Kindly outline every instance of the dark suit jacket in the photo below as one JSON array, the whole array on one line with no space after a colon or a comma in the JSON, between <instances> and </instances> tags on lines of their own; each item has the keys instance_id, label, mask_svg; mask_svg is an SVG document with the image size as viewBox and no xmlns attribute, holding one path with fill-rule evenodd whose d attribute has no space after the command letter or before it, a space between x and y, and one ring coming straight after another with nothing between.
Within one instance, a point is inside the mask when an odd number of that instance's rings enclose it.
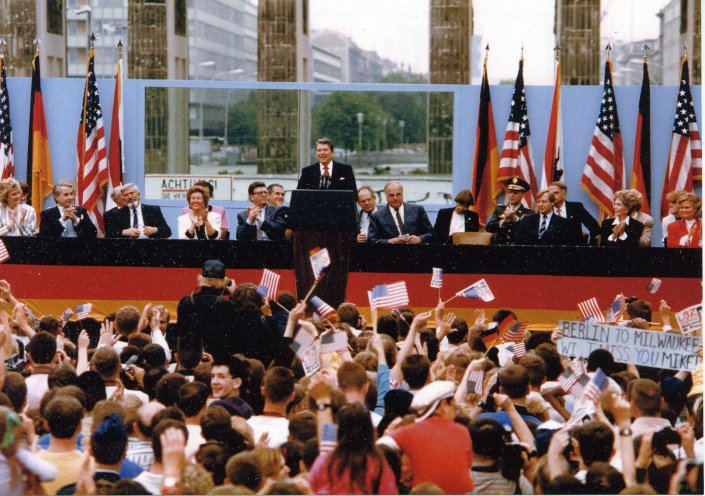
<instances>
[{"instance_id":1,"label":"dark suit jacket","mask_svg":"<svg viewBox=\"0 0 705 496\"><path fill-rule=\"evenodd\" d=\"M164 218L159 206L141 204L144 225L154 227L159 231L150 238L161 238L163 239L171 237L171 230ZM117 238L122 238L122 231L131 227L131 213L130 208L126 206L119 209L114 215L114 217L106 227L108 237Z\"/></svg>"},{"instance_id":2,"label":"dark suit jacket","mask_svg":"<svg viewBox=\"0 0 705 496\"><path fill-rule=\"evenodd\" d=\"M518 223L512 239L512 244L519 245L539 245L544 246L569 244L569 224L567 219L558 216L554 213L551 217L545 233L539 238L538 233L540 226L541 214L533 214L524 216Z\"/></svg>"},{"instance_id":3,"label":"dark suit jacket","mask_svg":"<svg viewBox=\"0 0 705 496\"><path fill-rule=\"evenodd\" d=\"M352 166L335 161L332 162L333 167L330 187L327 189L336 190L350 190L357 198L357 188ZM296 189L301 189L316 190L320 189L321 172L319 163L315 163L302 169L298 184Z\"/></svg>"},{"instance_id":4,"label":"dark suit jacket","mask_svg":"<svg viewBox=\"0 0 705 496\"><path fill-rule=\"evenodd\" d=\"M52 207L41 212L40 217L40 227L39 236L46 237L61 237L64 231L64 226L60 221L61 213L58 207ZM97 234L97 230L90 218L86 210L82 207L76 207L76 214L79 219L79 223L74 228L78 238L96 238Z\"/></svg>"},{"instance_id":5,"label":"dark suit jacket","mask_svg":"<svg viewBox=\"0 0 705 496\"><path fill-rule=\"evenodd\" d=\"M452 239L449 235L449 230L454 208L439 209L433 231L433 243L450 244L452 243ZM477 232L479 229L479 217L477 213L472 211L465 211L465 232Z\"/></svg>"},{"instance_id":6,"label":"dark suit jacket","mask_svg":"<svg viewBox=\"0 0 705 496\"><path fill-rule=\"evenodd\" d=\"M596 236L600 235L600 226L596 219L586 210L582 203L578 202L571 202L565 201L564 204L569 225L569 245L587 245L587 240L583 235L582 225L586 227L590 235L589 245L596 245Z\"/></svg>"},{"instance_id":7,"label":"dark suit jacket","mask_svg":"<svg viewBox=\"0 0 705 496\"><path fill-rule=\"evenodd\" d=\"M400 236L393 217L393 213L388 205L384 205L383 207L379 207L371 216L367 238L368 242L387 243L388 240ZM423 243L427 243L431 241L433 237L432 226L424 208L418 205L408 203L404 203L404 234L415 235L420 237Z\"/></svg>"},{"instance_id":8,"label":"dark suit jacket","mask_svg":"<svg viewBox=\"0 0 705 496\"><path fill-rule=\"evenodd\" d=\"M601 239L602 246L627 246L638 247L640 238L643 231L644 225L640 222L632 218L629 219L629 223L625 230L627 237L625 240L608 241L608 237L612 234L614 218L608 218L603 221L601 228L602 241Z\"/></svg>"},{"instance_id":9,"label":"dark suit jacket","mask_svg":"<svg viewBox=\"0 0 705 496\"><path fill-rule=\"evenodd\" d=\"M261 229L267 235L270 240L277 240L284 239L284 235L286 224L286 219L284 215L286 207L276 207L268 205L265 210L265 217ZM237 213L237 218L238 224L236 234L238 240L256 240L257 229L255 225L251 225L247 223L248 212L245 210Z\"/></svg>"},{"instance_id":10,"label":"dark suit jacket","mask_svg":"<svg viewBox=\"0 0 705 496\"><path fill-rule=\"evenodd\" d=\"M485 229L487 232L494 233L493 244L511 244L515 230L517 226L518 222L505 223L500 226L501 217L508 205L499 204L495 209L490 217ZM527 208L520 204L516 211L518 219L519 221L526 215L534 213L531 209Z\"/></svg>"}]
</instances>

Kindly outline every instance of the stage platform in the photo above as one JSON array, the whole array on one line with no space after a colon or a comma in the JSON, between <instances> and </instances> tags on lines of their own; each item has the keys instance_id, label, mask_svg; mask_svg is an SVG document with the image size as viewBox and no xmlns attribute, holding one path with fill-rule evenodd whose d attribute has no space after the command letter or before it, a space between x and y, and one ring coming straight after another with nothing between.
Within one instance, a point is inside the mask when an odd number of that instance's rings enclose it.
<instances>
[{"instance_id":1,"label":"stage platform","mask_svg":"<svg viewBox=\"0 0 705 496\"><path fill-rule=\"evenodd\" d=\"M420 310L435 307L440 291L430 287L432 267L440 267L445 272L440 297L446 301L457 292L480 279L485 278L496 299L486 303L478 299L455 298L446 307L472 322L475 308L484 308L490 316L498 308L513 308L522 321L530 321L532 329L549 329L560 319L579 319L577 303L595 296L604 311L618 293L649 300L656 311L660 300L664 299L677 311L702 301L702 251L655 248L626 249L622 248L410 245L364 245L353 246L346 298L359 305L369 320L367 291L377 284L406 280L410 298L410 307ZM177 301L196 289L196 278L204 261L213 258L221 259L228 268L227 274L237 282L259 282L263 267L281 274L279 290L295 292L292 250L289 242L204 241L178 240L94 240L31 238L3 238L12 258L0 266L0 279L8 279L17 298L27 303L37 315L50 313L59 316L66 307L88 302L93 303L93 316L97 319L127 303L141 307L148 302L167 305L175 318ZM652 295L645 288L655 276L663 282L658 292Z\"/></svg>"}]
</instances>

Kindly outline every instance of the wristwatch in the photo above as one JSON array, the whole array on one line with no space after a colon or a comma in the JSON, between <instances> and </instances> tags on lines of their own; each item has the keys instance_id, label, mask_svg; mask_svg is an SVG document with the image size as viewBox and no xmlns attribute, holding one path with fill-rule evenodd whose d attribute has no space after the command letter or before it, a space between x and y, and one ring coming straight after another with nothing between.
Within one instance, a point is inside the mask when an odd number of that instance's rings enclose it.
<instances>
[{"instance_id":1,"label":"wristwatch","mask_svg":"<svg viewBox=\"0 0 705 496\"><path fill-rule=\"evenodd\" d=\"M165 476L162 482L162 488L161 493L162 495L169 494L178 494L179 492L177 485L178 481L176 477L172 476Z\"/></svg>"},{"instance_id":2,"label":"wristwatch","mask_svg":"<svg viewBox=\"0 0 705 496\"><path fill-rule=\"evenodd\" d=\"M625 428L620 430L619 432L620 436L628 437L632 436L632 430L628 427Z\"/></svg>"},{"instance_id":3,"label":"wristwatch","mask_svg":"<svg viewBox=\"0 0 705 496\"><path fill-rule=\"evenodd\" d=\"M332 408L332 406L330 403L318 402L316 405L318 411L322 411L328 408Z\"/></svg>"}]
</instances>

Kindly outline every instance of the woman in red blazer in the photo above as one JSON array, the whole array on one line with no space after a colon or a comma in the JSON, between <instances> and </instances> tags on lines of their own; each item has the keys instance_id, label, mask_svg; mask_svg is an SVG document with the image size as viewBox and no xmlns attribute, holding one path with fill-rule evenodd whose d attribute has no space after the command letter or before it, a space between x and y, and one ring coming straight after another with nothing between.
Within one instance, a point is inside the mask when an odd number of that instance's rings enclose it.
<instances>
[{"instance_id":1,"label":"woman in red blazer","mask_svg":"<svg viewBox=\"0 0 705 496\"><path fill-rule=\"evenodd\" d=\"M668 225L667 247L671 248L702 248L702 240L701 199L697 194L691 193L683 193L678 200L678 210L680 219Z\"/></svg>"}]
</instances>

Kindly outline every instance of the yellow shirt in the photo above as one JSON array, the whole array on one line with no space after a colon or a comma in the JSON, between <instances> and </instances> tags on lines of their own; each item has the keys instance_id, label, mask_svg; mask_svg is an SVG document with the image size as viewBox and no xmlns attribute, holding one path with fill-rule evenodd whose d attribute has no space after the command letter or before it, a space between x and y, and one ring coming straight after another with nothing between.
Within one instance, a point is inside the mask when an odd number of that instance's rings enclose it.
<instances>
[{"instance_id":1,"label":"yellow shirt","mask_svg":"<svg viewBox=\"0 0 705 496\"><path fill-rule=\"evenodd\" d=\"M38 455L41 459L54 465L58 470L58 475L55 480L41 483L43 488L48 495L52 495L65 486L76 483L81 465L84 458L84 454L77 450L69 452L50 452L45 450L41 450Z\"/></svg>"}]
</instances>

